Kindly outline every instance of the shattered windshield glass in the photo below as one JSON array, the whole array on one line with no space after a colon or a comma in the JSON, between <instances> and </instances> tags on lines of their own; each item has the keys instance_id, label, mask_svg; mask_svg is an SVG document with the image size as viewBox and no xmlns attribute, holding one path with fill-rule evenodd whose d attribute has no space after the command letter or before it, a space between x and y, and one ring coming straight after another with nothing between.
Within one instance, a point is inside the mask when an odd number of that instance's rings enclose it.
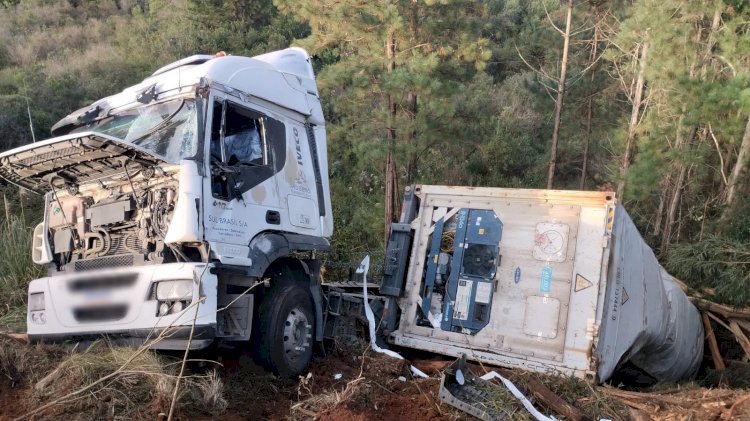
<instances>
[{"instance_id":1,"label":"shattered windshield glass","mask_svg":"<svg viewBox=\"0 0 750 421\"><path fill-rule=\"evenodd\" d=\"M73 132L92 131L109 135L141 147L169 162L177 163L181 159L194 156L197 152L198 143L197 128L197 116L194 99L176 99L155 104L150 104L127 110L121 112L83 127L78 128Z\"/></svg>"}]
</instances>

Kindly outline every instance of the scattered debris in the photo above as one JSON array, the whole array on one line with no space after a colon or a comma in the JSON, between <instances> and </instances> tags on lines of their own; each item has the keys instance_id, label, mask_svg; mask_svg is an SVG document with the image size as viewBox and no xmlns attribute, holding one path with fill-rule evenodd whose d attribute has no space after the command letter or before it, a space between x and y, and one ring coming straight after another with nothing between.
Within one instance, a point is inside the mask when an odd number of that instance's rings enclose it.
<instances>
[{"instance_id":1,"label":"scattered debris","mask_svg":"<svg viewBox=\"0 0 750 421\"><path fill-rule=\"evenodd\" d=\"M702 420L716 420L729 421L750 419L750 393L744 390L722 389L709 389L689 386L675 388L670 390L646 392L627 391L609 387L601 387L603 391L652 419L687 420L691 419Z\"/></svg>"},{"instance_id":2,"label":"scattered debris","mask_svg":"<svg viewBox=\"0 0 750 421\"><path fill-rule=\"evenodd\" d=\"M526 383L527 390L538 398L543 404L568 419L575 421L590 421L593 419L584 413L580 409L569 403L553 392L541 382L535 378L531 377ZM511 387L512 383L494 371L488 374L495 373L492 377L499 378L512 391ZM515 397L519 396L514 392ZM525 401L523 406L527 406ZM486 377L482 376L483 380Z\"/></svg>"},{"instance_id":3,"label":"scattered debris","mask_svg":"<svg viewBox=\"0 0 750 421\"><path fill-rule=\"evenodd\" d=\"M750 339L747 337L750 332L750 308L733 308L729 306L716 303L710 300L710 296L707 296L700 292L691 290L683 281L675 280L678 286L689 295L691 302L701 311L703 325L706 332L706 337L714 366L718 370L724 370L726 367L725 361L720 352L715 332L712 325L712 321L724 328L731 333L744 352L746 358L750 359Z\"/></svg>"},{"instance_id":4,"label":"scattered debris","mask_svg":"<svg viewBox=\"0 0 750 421\"><path fill-rule=\"evenodd\" d=\"M547 417L534 408L533 404L508 380L493 371L481 377L476 376L469 368L466 362L466 356L463 355L447 368L443 373L439 396L440 400L481 420L491 421L510 418L512 405L508 405L508 398L518 399L534 418L539 421L551 421L555 419ZM503 389L489 380L500 379L508 390Z\"/></svg>"}]
</instances>

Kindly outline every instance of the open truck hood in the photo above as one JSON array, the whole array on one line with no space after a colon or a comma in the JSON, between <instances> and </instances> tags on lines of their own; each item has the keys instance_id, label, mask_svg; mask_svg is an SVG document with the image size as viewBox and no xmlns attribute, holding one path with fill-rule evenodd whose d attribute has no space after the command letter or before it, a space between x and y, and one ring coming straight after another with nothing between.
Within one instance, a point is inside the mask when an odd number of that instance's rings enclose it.
<instances>
[{"instance_id":1,"label":"open truck hood","mask_svg":"<svg viewBox=\"0 0 750 421\"><path fill-rule=\"evenodd\" d=\"M111 136L92 132L86 132L62 136L23 146L0 154L0 176L9 182L35 192L43 194L51 190L50 181L55 181L55 188L64 188L64 184L80 185L90 182L104 179L124 173L124 165L126 161L131 175L145 166L149 167L165 163L166 161L139 147Z\"/></svg>"}]
</instances>

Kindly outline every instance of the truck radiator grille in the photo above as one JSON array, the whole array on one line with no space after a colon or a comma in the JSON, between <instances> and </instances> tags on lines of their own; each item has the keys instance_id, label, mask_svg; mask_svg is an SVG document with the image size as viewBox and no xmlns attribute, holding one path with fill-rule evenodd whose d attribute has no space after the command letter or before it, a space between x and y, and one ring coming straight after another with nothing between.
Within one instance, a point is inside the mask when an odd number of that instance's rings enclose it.
<instances>
[{"instance_id":1,"label":"truck radiator grille","mask_svg":"<svg viewBox=\"0 0 750 421\"><path fill-rule=\"evenodd\" d=\"M38 163L48 161L55 159L68 157L72 155L81 153L80 149L76 147L70 147L62 149L38 154L31 157L19 160L20 163L27 166L31 166Z\"/></svg>"},{"instance_id":2,"label":"truck radiator grille","mask_svg":"<svg viewBox=\"0 0 750 421\"><path fill-rule=\"evenodd\" d=\"M131 266L134 264L134 255L130 254L118 255L86 260L79 260L74 263L74 271L88 271L109 268Z\"/></svg>"},{"instance_id":3,"label":"truck radiator grille","mask_svg":"<svg viewBox=\"0 0 750 421\"><path fill-rule=\"evenodd\" d=\"M86 322L95 322L116 321L124 318L127 313L127 304L121 304L119 305L115 305L92 307L75 308L73 311L74 318L79 322L85 323Z\"/></svg>"}]
</instances>

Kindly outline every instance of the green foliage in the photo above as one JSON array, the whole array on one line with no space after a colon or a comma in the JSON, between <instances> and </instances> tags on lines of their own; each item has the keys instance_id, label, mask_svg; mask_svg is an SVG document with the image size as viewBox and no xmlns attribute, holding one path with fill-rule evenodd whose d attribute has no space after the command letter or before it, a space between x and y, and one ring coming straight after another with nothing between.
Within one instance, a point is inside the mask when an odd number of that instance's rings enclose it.
<instances>
[{"instance_id":1,"label":"green foliage","mask_svg":"<svg viewBox=\"0 0 750 421\"><path fill-rule=\"evenodd\" d=\"M750 305L750 242L737 241L725 237L711 236L703 240L690 244L686 243L673 245L669 252L668 268L674 275L683 280L691 287L701 291L709 289L708 293L715 301L735 306L742 307Z\"/></svg>"},{"instance_id":2,"label":"green foliage","mask_svg":"<svg viewBox=\"0 0 750 421\"><path fill-rule=\"evenodd\" d=\"M545 183L557 75L560 70L562 38L552 24L563 26L566 9L557 0L466 0L366 2L351 0L25 0L0 2L0 149L4 150L48 137L50 127L66 114L142 80L157 67L189 55L222 51L237 55L253 55L295 44L311 51L326 118L335 225L333 261L355 262L366 252L382 253L385 158L390 153L395 159L399 189L410 183L429 183L541 188ZM734 168L750 111L750 24L750 8L745 1L626 1L575 2L566 99L563 110L555 187L579 188L585 139L590 138L586 188L611 191L617 182L630 119L632 88L639 65L634 53L643 42L651 44L646 69L646 102L640 110L632 165L626 175L627 185L624 200L648 240L660 241L666 212L680 168L686 168L686 181L679 191L674 232L668 241L691 244L717 231L740 242L750 240L750 215L742 198L731 212L725 210L727 180ZM29 223L40 218L39 198L19 195L17 188L0 185L13 213ZM600 58L591 63L595 27ZM391 38L396 44L391 64L385 47ZM748 191L747 176L740 178L740 197ZM719 10L719 30L711 31L715 11Z\"/></svg>"},{"instance_id":3,"label":"green foliage","mask_svg":"<svg viewBox=\"0 0 750 421\"><path fill-rule=\"evenodd\" d=\"M4 244L0 249L0 325L0 329L22 330L25 325L25 307L28 283L32 280L39 277L43 272L43 268L34 264L31 260L31 250L32 228L19 218L12 216L10 220L0 219L0 244Z\"/></svg>"}]
</instances>

